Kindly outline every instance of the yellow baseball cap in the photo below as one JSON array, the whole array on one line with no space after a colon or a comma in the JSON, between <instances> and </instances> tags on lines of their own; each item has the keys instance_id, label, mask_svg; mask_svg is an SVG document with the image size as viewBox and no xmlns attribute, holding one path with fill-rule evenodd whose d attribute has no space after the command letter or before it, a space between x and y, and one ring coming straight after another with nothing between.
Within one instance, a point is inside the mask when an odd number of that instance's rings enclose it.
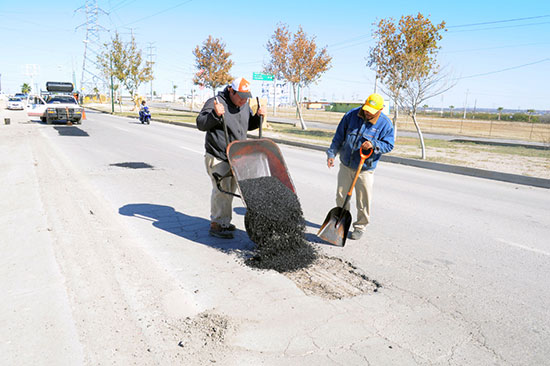
<instances>
[{"instance_id":1,"label":"yellow baseball cap","mask_svg":"<svg viewBox=\"0 0 550 366\"><path fill-rule=\"evenodd\" d=\"M376 93L373 93L368 97L363 106L362 109L371 113L371 114L375 114L384 107L384 101L382 96Z\"/></svg>"}]
</instances>

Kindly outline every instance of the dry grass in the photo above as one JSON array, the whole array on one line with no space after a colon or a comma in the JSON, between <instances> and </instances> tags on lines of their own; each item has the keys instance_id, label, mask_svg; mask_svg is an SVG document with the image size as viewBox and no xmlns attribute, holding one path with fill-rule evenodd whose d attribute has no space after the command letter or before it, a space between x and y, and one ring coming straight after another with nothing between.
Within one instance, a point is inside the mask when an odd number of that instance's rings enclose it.
<instances>
[{"instance_id":1,"label":"dry grass","mask_svg":"<svg viewBox=\"0 0 550 366\"><path fill-rule=\"evenodd\" d=\"M550 124L520 122L492 121L477 120L454 118L456 119L418 116L418 121L423 133L446 134L458 135L474 137L484 137L510 139L534 141L542 142L546 143L550 142ZM344 113L328 112L320 110L304 110L303 114L305 121L310 121L323 122L333 124L338 124ZM402 129L408 131L416 131L414 124L409 116L399 116L397 125L398 129ZM275 116L281 118L297 119L295 108L279 108Z\"/></svg>"}]
</instances>

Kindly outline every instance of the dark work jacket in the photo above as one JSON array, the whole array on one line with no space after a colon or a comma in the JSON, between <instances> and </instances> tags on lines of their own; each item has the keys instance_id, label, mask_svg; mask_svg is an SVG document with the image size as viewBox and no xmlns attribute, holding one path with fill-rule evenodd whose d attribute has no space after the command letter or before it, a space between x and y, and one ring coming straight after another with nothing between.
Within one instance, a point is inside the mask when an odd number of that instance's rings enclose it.
<instances>
[{"instance_id":1,"label":"dark work jacket","mask_svg":"<svg viewBox=\"0 0 550 366\"><path fill-rule=\"evenodd\" d=\"M260 115L253 115L248 102L240 108L233 104L230 99L228 86L223 91L219 92L217 96L218 102L223 104L225 109L224 119L227 126L229 138L229 142L240 140L246 140L247 136L247 131L259 128L261 121ZM225 136L222 119L215 114L214 109L214 97L207 100L197 118L196 123L199 130L206 131L205 144L205 148L206 152L221 160L227 161L226 150L228 144Z\"/></svg>"}]
</instances>

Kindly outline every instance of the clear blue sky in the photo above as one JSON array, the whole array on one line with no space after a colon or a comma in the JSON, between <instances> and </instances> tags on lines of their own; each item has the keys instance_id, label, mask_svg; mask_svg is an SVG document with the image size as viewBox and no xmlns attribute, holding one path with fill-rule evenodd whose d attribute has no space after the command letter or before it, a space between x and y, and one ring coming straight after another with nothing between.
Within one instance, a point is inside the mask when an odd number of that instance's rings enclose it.
<instances>
[{"instance_id":1,"label":"clear blue sky","mask_svg":"<svg viewBox=\"0 0 550 366\"><path fill-rule=\"evenodd\" d=\"M503 1L395 1L391 2L339 1L313 1L185 0L97 0L98 6L109 14L100 14L98 24L110 31L117 30L128 40L132 31L140 47L147 53L147 47L152 43L156 60L153 88L159 93L170 93L173 84L178 85L178 94L190 93L194 61L192 50L210 35L224 40L235 64L231 74L252 79L252 73L260 71L268 56L265 45L279 22L287 23L294 33L300 24L306 33L314 35L319 46L328 46L328 52L333 58L332 68L314 85L304 92L312 99L364 100L374 89L374 73L364 64L372 41L373 22L383 18L422 13L435 23L445 21L449 29L444 35L438 60L461 79L453 89L426 102L429 106L463 108L465 102L470 109L475 105L479 108L512 108L550 110L550 0ZM86 0L20 1L0 0L0 33L2 41L0 64L2 89L6 94L19 91L21 84L31 80L25 75L26 65L38 65L34 82L42 89L49 80L73 80L73 70L80 83L84 47L85 27L76 28L85 22L85 11L76 11ZM112 33L100 32L103 41L108 42ZM253 92L258 91L260 84L254 83Z\"/></svg>"}]
</instances>

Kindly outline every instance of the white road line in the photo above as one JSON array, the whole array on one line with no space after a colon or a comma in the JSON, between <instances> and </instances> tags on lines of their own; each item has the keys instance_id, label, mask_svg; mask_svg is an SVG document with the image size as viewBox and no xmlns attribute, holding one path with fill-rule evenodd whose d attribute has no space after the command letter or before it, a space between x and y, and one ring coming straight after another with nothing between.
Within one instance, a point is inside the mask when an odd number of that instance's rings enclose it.
<instances>
[{"instance_id":1,"label":"white road line","mask_svg":"<svg viewBox=\"0 0 550 366\"><path fill-rule=\"evenodd\" d=\"M205 152L203 151L198 151L184 146L180 146L180 148L193 152L199 154L204 155Z\"/></svg>"},{"instance_id":2,"label":"white road line","mask_svg":"<svg viewBox=\"0 0 550 366\"><path fill-rule=\"evenodd\" d=\"M525 250L541 254L548 256L550 256L550 252L547 252L539 249L533 248L520 244L508 241L507 240L498 238L497 240L505 244L519 248Z\"/></svg>"}]
</instances>

